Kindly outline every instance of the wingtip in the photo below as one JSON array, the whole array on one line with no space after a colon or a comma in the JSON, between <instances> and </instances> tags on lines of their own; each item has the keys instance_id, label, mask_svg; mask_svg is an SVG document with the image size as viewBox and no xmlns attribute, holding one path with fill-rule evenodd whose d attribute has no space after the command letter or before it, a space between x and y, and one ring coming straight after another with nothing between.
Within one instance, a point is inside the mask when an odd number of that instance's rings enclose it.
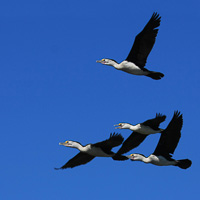
<instances>
[{"instance_id":1,"label":"wingtip","mask_svg":"<svg viewBox=\"0 0 200 200\"><path fill-rule=\"evenodd\" d=\"M116 132L110 134L110 138L114 138L113 137L120 139L123 143L124 137L119 133L114 133Z\"/></svg>"},{"instance_id":2,"label":"wingtip","mask_svg":"<svg viewBox=\"0 0 200 200\"><path fill-rule=\"evenodd\" d=\"M121 134L117 133L113 132L115 133L110 133L110 137L117 136L121 136Z\"/></svg>"},{"instance_id":3,"label":"wingtip","mask_svg":"<svg viewBox=\"0 0 200 200\"><path fill-rule=\"evenodd\" d=\"M155 20L160 20L161 18L160 14L157 12L153 12L152 18L157 19Z\"/></svg>"},{"instance_id":4,"label":"wingtip","mask_svg":"<svg viewBox=\"0 0 200 200\"><path fill-rule=\"evenodd\" d=\"M174 116L177 117L182 117L183 113L182 115L181 112L177 110L175 111L174 112Z\"/></svg>"},{"instance_id":5,"label":"wingtip","mask_svg":"<svg viewBox=\"0 0 200 200\"><path fill-rule=\"evenodd\" d=\"M160 113L156 113L156 118L158 118L158 117L163 119L164 122L166 118L166 117L167 116Z\"/></svg>"},{"instance_id":6,"label":"wingtip","mask_svg":"<svg viewBox=\"0 0 200 200\"><path fill-rule=\"evenodd\" d=\"M54 168L54 170L60 170L64 168L62 168Z\"/></svg>"}]
</instances>

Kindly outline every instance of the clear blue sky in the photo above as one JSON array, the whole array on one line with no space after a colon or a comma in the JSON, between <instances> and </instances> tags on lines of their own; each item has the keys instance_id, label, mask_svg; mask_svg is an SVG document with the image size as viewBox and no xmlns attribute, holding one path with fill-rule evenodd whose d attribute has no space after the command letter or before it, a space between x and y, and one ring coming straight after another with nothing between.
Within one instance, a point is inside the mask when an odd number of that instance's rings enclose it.
<instances>
[{"instance_id":1,"label":"clear blue sky","mask_svg":"<svg viewBox=\"0 0 200 200\"><path fill-rule=\"evenodd\" d=\"M9 0L0 3L0 32L1 36L0 49L0 149L1 155L0 174L0 199L7 200L17 199L21 200L92 199L100 200L105 199L142 199L166 200L173 199L198 199L200 181L199 167L200 163L199 152L200 131L196 129L199 125L199 116L200 88L199 83L200 71L199 66L200 2L192 0L188 1L169 1L147 0L135 1L127 0L119 1L103 0L97 1L79 0L69 1L59 0L55 1L49 0L20 1ZM167 115L166 122L162 123L160 127L165 128L171 119L174 111L178 109L183 113L184 124L182 131L182 137L174 155L175 159L190 158L193 162L192 167L186 170L175 167L159 167L138 162L127 161L123 162L114 161L110 158L96 158L88 164L71 169L55 171L53 167L60 167L71 158L77 154L77 150L59 146L58 143L67 140L75 140L85 144L98 142L108 138L110 133L115 131L113 125L120 122L129 122L135 124L154 117L157 111ZM165 77L159 81L155 81L147 77L139 77L118 71L111 67L99 64L94 61L107 57L114 59L120 62L126 58L136 35L142 30L155 10L163 17L155 45L147 60L147 68L164 73ZM147 156L153 152L156 147L160 134L148 137L138 148L129 153L141 153ZM120 133L126 138L132 131L121 129Z\"/></svg>"}]
</instances>

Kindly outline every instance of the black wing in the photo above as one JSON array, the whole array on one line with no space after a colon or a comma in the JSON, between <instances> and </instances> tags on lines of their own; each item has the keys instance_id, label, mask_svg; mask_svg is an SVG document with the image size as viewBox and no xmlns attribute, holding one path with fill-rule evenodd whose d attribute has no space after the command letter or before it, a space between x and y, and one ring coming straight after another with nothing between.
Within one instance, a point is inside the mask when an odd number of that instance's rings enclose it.
<instances>
[{"instance_id":1,"label":"black wing","mask_svg":"<svg viewBox=\"0 0 200 200\"><path fill-rule=\"evenodd\" d=\"M74 157L71 159L64 165L60 168L55 168L56 170L61 169L71 168L84 164L88 163L90 161L96 157L94 156L92 156L88 154L80 152L81 153L79 153Z\"/></svg>"},{"instance_id":2,"label":"black wing","mask_svg":"<svg viewBox=\"0 0 200 200\"><path fill-rule=\"evenodd\" d=\"M121 145L124 139L121 135L122 134L112 133L114 134L110 134L110 138L104 141L93 144L93 146L98 147L99 147L105 151L107 153L112 153L110 152L112 148L120 145L120 143Z\"/></svg>"},{"instance_id":3,"label":"black wing","mask_svg":"<svg viewBox=\"0 0 200 200\"><path fill-rule=\"evenodd\" d=\"M155 118L148 120L142 123L143 125L148 126L155 130L158 130L159 128L160 123L164 121L165 121L166 117L166 116L159 113L157 113Z\"/></svg>"},{"instance_id":4,"label":"black wing","mask_svg":"<svg viewBox=\"0 0 200 200\"><path fill-rule=\"evenodd\" d=\"M181 131L183 123L183 118L181 113L177 111L173 113L175 114L174 115L171 121L167 127L162 133L160 137L160 139L156 148L153 154L155 155L159 155L168 156L170 157L169 153L173 154L178 144L179 140L181 136Z\"/></svg>"},{"instance_id":5,"label":"black wing","mask_svg":"<svg viewBox=\"0 0 200 200\"><path fill-rule=\"evenodd\" d=\"M156 37L158 32L158 29L154 29L156 28L160 25L161 17L155 12L154 12L151 18L144 28L135 38L135 40L131 50L126 60L135 63L138 67L142 68L145 66L147 58L155 42Z\"/></svg>"},{"instance_id":6,"label":"black wing","mask_svg":"<svg viewBox=\"0 0 200 200\"><path fill-rule=\"evenodd\" d=\"M118 154L122 154L126 153L134 148L136 148L139 144L143 142L143 140L148 136L146 135L135 132L133 132L124 142L122 146L117 153Z\"/></svg>"}]
</instances>

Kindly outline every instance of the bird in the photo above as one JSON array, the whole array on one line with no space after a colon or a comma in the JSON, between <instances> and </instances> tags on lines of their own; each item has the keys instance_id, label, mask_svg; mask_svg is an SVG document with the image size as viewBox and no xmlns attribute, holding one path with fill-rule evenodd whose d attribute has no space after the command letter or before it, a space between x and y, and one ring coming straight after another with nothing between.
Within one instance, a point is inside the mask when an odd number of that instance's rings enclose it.
<instances>
[{"instance_id":1,"label":"bird","mask_svg":"<svg viewBox=\"0 0 200 200\"><path fill-rule=\"evenodd\" d=\"M149 21L144 28L135 38L135 40L127 58L123 61L121 63L117 63L114 59L110 59L106 58L99 60L95 61L98 63L103 63L101 64L112 66L117 69L131 74L138 75L144 75L151 78L155 80L158 80L165 76L164 75L164 74L159 72L149 71L149 70L145 68L146 61L149 54L152 49L155 42L158 31L157 27L159 27L161 19L160 15L156 12L155 11Z\"/></svg>"},{"instance_id":2,"label":"bird","mask_svg":"<svg viewBox=\"0 0 200 200\"><path fill-rule=\"evenodd\" d=\"M61 169L71 168L88 163L96 157L112 157L113 160L127 160L129 159L125 156L124 156L117 154L117 155L113 152L111 150L112 148L120 145L123 141L124 140L121 134L115 133L111 133L109 139L93 144L87 144L86 146L82 146L79 142L73 141L66 141L63 143L59 143L59 145L63 145L64 146L78 149L80 151L76 156L69 160L66 164L59 168L55 168L56 170Z\"/></svg>"},{"instance_id":3,"label":"bird","mask_svg":"<svg viewBox=\"0 0 200 200\"><path fill-rule=\"evenodd\" d=\"M149 157L145 157L144 155L140 154L130 154L132 155L126 157L130 158L133 161L141 161L145 163L150 163L159 166L167 166L171 165L173 166L177 166L183 169L186 169L190 167L192 163L192 161L188 159L184 159L178 160L172 159L172 155L170 154L173 154L179 142L179 140L181 136L181 131L183 123L183 119L182 115L179 111L175 111L173 117L171 121L161 135L159 141L155 150Z\"/></svg>"},{"instance_id":4,"label":"bird","mask_svg":"<svg viewBox=\"0 0 200 200\"><path fill-rule=\"evenodd\" d=\"M131 135L126 139L117 153L119 154L123 154L126 153L134 148L135 148L141 144L148 135L158 133L162 133L162 132L164 129L159 128L160 123L161 123L166 120L166 116L159 113L156 113L156 117L152 119L150 119L142 123L136 124L138 125L134 125L127 123L120 123L116 125L113 125L118 129L129 129L133 131Z\"/></svg>"}]
</instances>

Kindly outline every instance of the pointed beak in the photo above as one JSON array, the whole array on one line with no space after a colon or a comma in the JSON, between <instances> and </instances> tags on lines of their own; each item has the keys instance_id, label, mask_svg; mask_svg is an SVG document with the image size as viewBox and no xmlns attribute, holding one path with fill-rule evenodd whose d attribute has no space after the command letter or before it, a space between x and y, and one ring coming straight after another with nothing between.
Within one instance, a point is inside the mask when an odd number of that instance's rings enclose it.
<instances>
[{"instance_id":1,"label":"pointed beak","mask_svg":"<svg viewBox=\"0 0 200 200\"><path fill-rule=\"evenodd\" d=\"M100 59L102 60L98 60L96 61L97 63L106 64L106 63L105 59Z\"/></svg>"},{"instance_id":2,"label":"pointed beak","mask_svg":"<svg viewBox=\"0 0 200 200\"><path fill-rule=\"evenodd\" d=\"M114 125L115 127L115 129L121 129L121 125L119 124Z\"/></svg>"},{"instance_id":3,"label":"pointed beak","mask_svg":"<svg viewBox=\"0 0 200 200\"><path fill-rule=\"evenodd\" d=\"M101 60L96 60L97 63L103 63L103 59Z\"/></svg>"},{"instance_id":4,"label":"pointed beak","mask_svg":"<svg viewBox=\"0 0 200 200\"><path fill-rule=\"evenodd\" d=\"M134 161L134 156L132 154L130 155L125 156L130 159L132 161Z\"/></svg>"},{"instance_id":5,"label":"pointed beak","mask_svg":"<svg viewBox=\"0 0 200 200\"><path fill-rule=\"evenodd\" d=\"M64 145L66 143L59 143L59 145Z\"/></svg>"},{"instance_id":6,"label":"pointed beak","mask_svg":"<svg viewBox=\"0 0 200 200\"><path fill-rule=\"evenodd\" d=\"M126 155L127 158L131 159L132 157L130 155Z\"/></svg>"}]
</instances>

